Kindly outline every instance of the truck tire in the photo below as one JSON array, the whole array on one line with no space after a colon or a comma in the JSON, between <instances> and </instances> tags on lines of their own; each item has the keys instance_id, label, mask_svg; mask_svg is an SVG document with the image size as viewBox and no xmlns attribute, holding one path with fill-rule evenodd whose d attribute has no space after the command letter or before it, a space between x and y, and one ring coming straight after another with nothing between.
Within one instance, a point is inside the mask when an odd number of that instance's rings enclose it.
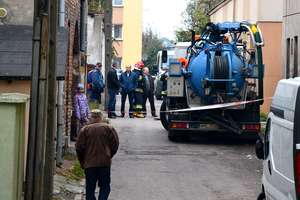
<instances>
[{"instance_id":1,"label":"truck tire","mask_svg":"<svg viewBox=\"0 0 300 200\"><path fill-rule=\"evenodd\" d=\"M175 131L170 131L169 129L168 133L168 137L169 141L176 142L180 142L181 141L181 137L177 134L176 133Z\"/></svg>"},{"instance_id":2,"label":"truck tire","mask_svg":"<svg viewBox=\"0 0 300 200\"><path fill-rule=\"evenodd\" d=\"M168 119L167 114L165 111L167 110L166 106L166 102L164 100L161 105L160 112L160 119L163 126L168 132L169 128L169 123Z\"/></svg>"}]
</instances>

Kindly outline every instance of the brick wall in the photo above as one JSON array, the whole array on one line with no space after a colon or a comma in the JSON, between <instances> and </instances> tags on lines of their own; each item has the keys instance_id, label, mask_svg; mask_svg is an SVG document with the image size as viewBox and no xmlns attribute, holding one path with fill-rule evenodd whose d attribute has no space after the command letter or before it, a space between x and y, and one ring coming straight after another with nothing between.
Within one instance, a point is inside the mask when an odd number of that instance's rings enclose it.
<instances>
[{"instance_id":1,"label":"brick wall","mask_svg":"<svg viewBox=\"0 0 300 200\"><path fill-rule=\"evenodd\" d=\"M66 118L65 125L66 135L70 135L71 131L71 127L73 104L73 99L74 93L76 86L77 73L79 68L80 63L79 48L78 41L79 43L79 37L78 39L80 29L79 24L80 26L80 8L81 4L80 0L66 0L65 5L65 27L67 27L69 32L68 50L67 67L65 85L65 120Z\"/></svg>"}]
</instances>

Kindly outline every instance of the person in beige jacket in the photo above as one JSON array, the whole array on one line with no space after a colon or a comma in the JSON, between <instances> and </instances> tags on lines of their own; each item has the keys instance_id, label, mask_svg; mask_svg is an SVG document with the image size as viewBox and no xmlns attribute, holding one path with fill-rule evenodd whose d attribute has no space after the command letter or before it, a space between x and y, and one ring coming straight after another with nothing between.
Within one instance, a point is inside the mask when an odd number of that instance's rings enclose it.
<instances>
[{"instance_id":1,"label":"person in beige jacket","mask_svg":"<svg viewBox=\"0 0 300 200\"><path fill-rule=\"evenodd\" d=\"M117 153L119 142L118 136L116 130L111 126L106 123L102 123L102 113L98 110L92 110L92 118L89 124L81 129L76 143L76 148L77 156L82 168L85 170L86 182L86 200L96 200L95 195L95 191L97 184L100 187L99 200L107 200L110 193L110 185L111 165L113 156Z\"/></svg>"}]
</instances>

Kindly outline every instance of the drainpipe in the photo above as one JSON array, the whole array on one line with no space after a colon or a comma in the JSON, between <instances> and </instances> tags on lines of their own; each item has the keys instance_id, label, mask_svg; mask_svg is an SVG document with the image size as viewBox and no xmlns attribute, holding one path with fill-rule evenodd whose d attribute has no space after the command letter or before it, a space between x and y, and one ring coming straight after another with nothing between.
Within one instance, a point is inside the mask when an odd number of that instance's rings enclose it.
<instances>
[{"instance_id":1,"label":"drainpipe","mask_svg":"<svg viewBox=\"0 0 300 200\"><path fill-rule=\"evenodd\" d=\"M59 166L61 166L63 163L63 141L64 125L64 119L63 115L64 109L64 102L63 95L64 97L63 91L64 93L64 81L60 80L58 82L57 108L57 133L56 154L57 152L56 156L57 162L55 163Z\"/></svg>"},{"instance_id":2,"label":"drainpipe","mask_svg":"<svg viewBox=\"0 0 300 200\"><path fill-rule=\"evenodd\" d=\"M58 0L60 1L59 8L59 27L64 27L65 23L65 0Z\"/></svg>"},{"instance_id":3,"label":"drainpipe","mask_svg":"<svg viewBox=\"0 0 300 200\"><path fill-rule=\"evenodd\" d=\"M57 124L56 151L56 164L57 166L61 166L63 163L63 141L64 135L64 114L63 116L64 110L64 98L63 100L64 94L64 81L60 80L58 82L58 86L57 105ZM65 27L65 0L59 0L59 27L61 28Z\"/></svg>"}]
</instances>

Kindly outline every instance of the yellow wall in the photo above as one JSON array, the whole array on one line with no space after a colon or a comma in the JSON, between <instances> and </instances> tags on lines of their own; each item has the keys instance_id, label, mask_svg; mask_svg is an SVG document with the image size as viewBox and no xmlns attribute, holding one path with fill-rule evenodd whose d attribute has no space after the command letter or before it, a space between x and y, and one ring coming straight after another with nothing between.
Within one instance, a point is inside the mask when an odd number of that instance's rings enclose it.
<instances>
[{"instance_id":1,"label":"yellow wall","mask_svg":"<svg viewBox=\"0 0 300 200\"><path fill-rule=\"evenodd\" d=\"M123 17L124 21L123 26L123 56L122 65L123 69L126 65L132 64L135 64L136 62L141 60L142 54L142 0L124 0L124 10Z\"/></svg>"}]
</instances>

